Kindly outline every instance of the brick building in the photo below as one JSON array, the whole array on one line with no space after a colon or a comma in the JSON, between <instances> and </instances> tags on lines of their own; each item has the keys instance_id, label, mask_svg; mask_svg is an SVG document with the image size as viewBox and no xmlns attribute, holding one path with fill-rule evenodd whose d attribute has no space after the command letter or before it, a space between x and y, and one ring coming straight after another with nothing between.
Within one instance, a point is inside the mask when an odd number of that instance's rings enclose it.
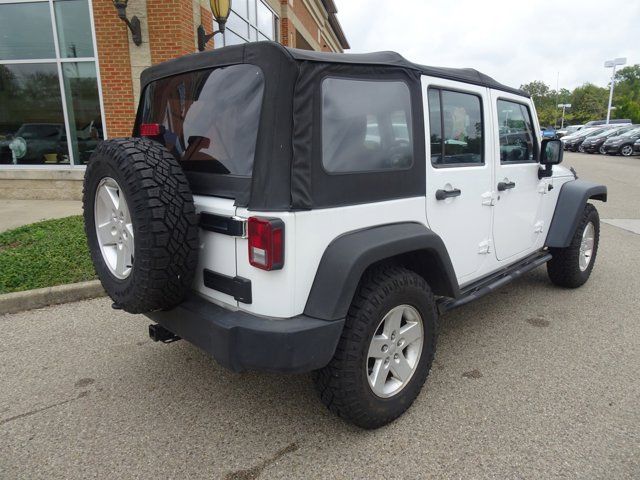
<instances>
[{"instance_id":1,"label":"brick building","mask_svg":"<svg viewBox=\"0 0 640 480\"><path fill-rule=\"evenodd\" d=\"M0 0L0 198L79 198L85 165L97 143L104 138L130 135L140 91L139 75L145 67L198 50L196 29L201 24L209 34L215 28L208 0L129 0L126 12L129 19L135 16L140 20L142 42L137 46L125 23L119 18L112 0ZM250 41L273 40L297 48L341 52L349 46L336 16L337 11L333 0L233 0L225 34L216 36L206 47L211 48Z\"/></svg>"}]
</instances>

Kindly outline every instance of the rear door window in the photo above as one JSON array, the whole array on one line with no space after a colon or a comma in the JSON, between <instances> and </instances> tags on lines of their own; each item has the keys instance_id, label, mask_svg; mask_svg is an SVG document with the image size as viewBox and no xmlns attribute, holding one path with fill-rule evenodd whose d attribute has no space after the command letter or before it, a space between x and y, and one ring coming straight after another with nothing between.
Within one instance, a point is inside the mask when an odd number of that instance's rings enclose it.
<instances>
[{"instance_id":1,"label":"rear door window","mask_svg":"<svg viewBox=\"0 0 640 480\"><path fill-rule=\"evenodd\" d=\"M185 170L243 177L250 177L252 173L264 88L263 72L257 67L246 63L227 67L190 72L158 80L149 84L145 91L141 123L160 124L163 128L159 139L178 160Z\"/></svg>"},{"instance_id":2,"label":"rear door window","mask_svg":"<svg viewBox=\"0 0 640 480\"><path fill-rule=\"evenodd\" d=\"M484 164L483 116L480 97L474 94L431 88L428 93L430 126L431 132L431 161L434 167L447 166L459 166L480 165Z\"/></svg>"}]
</instances>

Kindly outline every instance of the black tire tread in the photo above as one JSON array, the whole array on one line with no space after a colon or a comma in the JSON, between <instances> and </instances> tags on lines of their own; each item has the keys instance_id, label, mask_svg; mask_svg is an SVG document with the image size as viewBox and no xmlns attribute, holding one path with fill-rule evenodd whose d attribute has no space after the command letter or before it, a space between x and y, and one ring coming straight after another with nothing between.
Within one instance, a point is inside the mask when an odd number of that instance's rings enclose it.
<instances>
[{"instance_id":1,"label":"black tire tread","mask_svg":"<svg viewBox=\"0 0 640 480\"><path fill-rule=\"evenodd\" d=\"M104 141L97 147L87 168L83 192L83 201L85 216L85 227L93 260L101 280L107 292L118 306L131 314L171 308L181 302L192 283L197 263L198 249L198 224L193 198L188 181L178 162L164 146L149 139L141 138L122 138ZM135 254L132 272L127 282L115 282L104 262L97 240L92 242L95 237L93 215L93 207L95 192L95 177L105 167L104 162L121 175L118 181L125 192L134 227Z\"/></svg>"},{"instance_id":2,"label":"black tire tread","mask_svg":"<svg viewBox=\"0 0 640 480\"><path fill-rule=\"evenodd\" d=\"M331 412L348 421L363 428L370 429L377 428L393 421L407 409L418 395L428 375L435 353L437 337L437 315L433 293L423 278L414 272L398 266L385 266L366 272L355 295L347 316L341 338L333 358L328 365L314 373L314 381L321 400ZM432 310L434 334L430 337L432 342L423 349L423 355L427 355L425 368L415 372L411 381L413 385L409 391L409 385L400 393L411 392L403 399L405 407L382 415L378 412L371 412L363 403L356 385L358 376L362 375L362 358L360 352L364 341L368 346L371 321L379 322L375 312L389 293L406 287L418 289Z\"/></svg>"},{"instance_id":3,"label":"black tire tread","mask_svg":"<svg viewBox=\"0 0 640 480\"><path fill-rule=\"evenodd\" d=\"M595 263L598 249L600 227L597 209L591 204L587 204L584 210L571 242L569 246L565 248L551 248L552 259L547 264L547 269L548 275L552 282L556 285L567 288L577 288L584 284L588 279ZM594 224L595 228L594 249L590 264L586 271L582 272L579 267L579 255L582 238L582 234L586 226L591 220Z\"/></svg>"}]
</instances>

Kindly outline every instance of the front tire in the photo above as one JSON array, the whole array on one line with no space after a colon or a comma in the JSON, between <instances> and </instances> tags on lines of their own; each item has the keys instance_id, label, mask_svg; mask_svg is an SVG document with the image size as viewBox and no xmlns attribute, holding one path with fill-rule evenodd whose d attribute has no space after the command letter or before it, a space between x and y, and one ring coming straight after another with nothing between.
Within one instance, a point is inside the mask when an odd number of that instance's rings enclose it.
<instances>
[{"instance_id":1,"label":"front tire","mask_svg":"<svg viewBox=\"0 0 640 480\"><path fill-rule=\"evenodd\" d=\"M632 155L633 155L633 149L632 145L625 145L621 147L620 152L623 156L628 157Z\"/></svg>"},{"instance_id":2,"label":"front tire","mask_svg":"<svg viewBox=\"0 0 640 480\"><path fill-rule=\"evenodd\" d=\"M565 248L551 248L552 259L547 264L547 272L552 282L559 286L567 288L576 288L581 286L588 280L593 269L598 249L600 225L598 212L593 205L587 203L575 233L569 246Z\"/></svg>"},{"instance_id":3,"label":"front tire","mask_svg":"<svg viewBox=\"0 0 640 480\"><path fill-rule=\"evenodd\" d=\"M365 274L347 315L345 326L334 357L328 365L315 373L314 379L322 401L331 411L349 422L366 429L374 429L390 423L404 413L411 405L421 390L431 367L435 352L437 333L437 314L433 294L424 279L415 273L403 268L390 266L375 269Z\"/></svg>"}]
</instances>

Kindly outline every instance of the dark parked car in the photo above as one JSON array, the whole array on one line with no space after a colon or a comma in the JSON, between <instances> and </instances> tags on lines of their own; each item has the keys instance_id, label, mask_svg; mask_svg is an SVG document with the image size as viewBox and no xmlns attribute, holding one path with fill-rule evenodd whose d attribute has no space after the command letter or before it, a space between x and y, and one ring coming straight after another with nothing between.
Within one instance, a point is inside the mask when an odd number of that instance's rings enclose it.
<instances>
[{"instance_id":1,"label":"dark parked car","mask_svg":"<svg viewBox=\"0 0 640 480\"><path fill-rule=\"evenodd\" d=\"M640 127L639 127L625 133L625 134L609 138L603 143L603 149L606 154L613 155L620 154L624 156L631 156L634 152L634 142L640 138Z\"/></svg>"},{"instance_id":2,"label":"dark parked car","mask_svg":"<svg viewBox=\"0 0 640 480\"><path fill-rule=\"evenodd\" d=\"M620 128L615 128L608 130L606 130L596 135L586 138L579 147L578 150L581 152L594 153L598 152L602 154L606 154L603 147L604 142L609 138L621 135L639 127L637 126L627 126Z\"/></svg>"},{"instance_id":3,"label":"dark parked car","mask_svg":"<svg viewBox=\"0 0 640 480\"><path fill-rule=\"evenodd\" d=\"M636 152L640 153L640 139L639 139L634 142L634 152Z\"/></svg>"},{"instance_id":4,"label":"dark parked car","mask_svg":"<svg viewBox=\"0 0 640 480\"><path fill-rule=\"evenodd\" d=\"M54 155L58 163L62 160L61 153L66 147L66 140L64 132L64 126L61 124L39 123L28 123L22 125L13 136L9 136L0 142L0 147L1 153L0 158L3 163L13 163L15 153L10 152L13 147L17 153L16 163L21 164L44 164L47 160L47 156Z\"/></svg>"},{"instance_id":5,"label":"dark parked car","mask_svg":"<svg viewBox=\"0 0 640 480\"><path fill-rule=\"evenodd\" d=\"M565 150L569 150L574 152L578 151L579 148L583 141L588 138L599 134L608 130L604 128L596 128L594 129L588 129L583 131L585 132L569 137L563 137L563 145Z\"/></svg>"}]
</instances>

